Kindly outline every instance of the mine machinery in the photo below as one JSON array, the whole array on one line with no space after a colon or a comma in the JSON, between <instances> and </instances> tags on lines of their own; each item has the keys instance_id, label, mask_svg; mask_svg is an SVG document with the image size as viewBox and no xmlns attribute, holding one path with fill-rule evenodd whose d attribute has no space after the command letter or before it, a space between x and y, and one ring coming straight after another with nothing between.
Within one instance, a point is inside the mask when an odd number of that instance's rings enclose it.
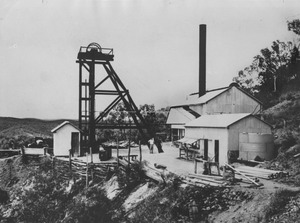
<instances>
[{"instance_id":1,"label":"mine machinery","mask_svg":"<svg viewBox=\"0 0 300 223\"><path fill-rule=\"evenodd\" d=\"M87 152L90 147L94 153L98 151L96 140L96 129L138 129L144 141L147 141L155 135L150 130L149 126L145 121L139 110L132 99L128 91L114 70L110 62L114 60L113 48L102 48L98 43L92 43L85 47L80 47L79 53L76 61L79 65L79 128L81 131L81 153ZM129 125L123 124L106 124L102 122L103 120L116 105L121 101L123 102L128 112L132 118L133 123ZM103 111L96 115L95 106L96 100L98 100L95 95L110 96L114 96L115 98ZM100 81L95 81L98 74L98 70L95 69L102 66L106 72L106 76ZM107 89L103 89L105 88L104 84L110 81L115 90ZM88 78L84 79L83 75L88 76ZM159 152L163 152L161 148Z\"/></svg>"}]
</instances>

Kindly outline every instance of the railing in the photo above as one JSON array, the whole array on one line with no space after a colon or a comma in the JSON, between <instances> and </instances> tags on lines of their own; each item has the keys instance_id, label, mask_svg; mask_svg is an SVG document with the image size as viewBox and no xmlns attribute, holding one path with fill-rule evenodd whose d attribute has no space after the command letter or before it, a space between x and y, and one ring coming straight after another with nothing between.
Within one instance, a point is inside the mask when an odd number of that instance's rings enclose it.
<instances>
[{"instance_id":1,"label":"railing","mask_svg":"<svg viewBox=\"0 0 300 223\"><path fill-rule=\"evenodd\" d=\"M113 55L113 49L111 48L98 48L84 47L80 47L79 53L85 53L89 52L93 50L98 51L96 52L109 55Z\"/></svg>"}]
</instances>

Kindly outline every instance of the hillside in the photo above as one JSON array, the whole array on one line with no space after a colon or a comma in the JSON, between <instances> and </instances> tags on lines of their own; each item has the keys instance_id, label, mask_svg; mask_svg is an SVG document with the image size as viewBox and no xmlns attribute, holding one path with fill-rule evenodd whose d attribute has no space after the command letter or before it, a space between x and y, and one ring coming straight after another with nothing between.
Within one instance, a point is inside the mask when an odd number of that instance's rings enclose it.
<instances>
[{"instance_id":1,"label":"hillside","mask_svg":"<svg viewBox=\"0 0 300 223\"><path fill-rule=\"evenodd\" d=\"M52 135L51 130L66 120L61 119L55 120L45 120L29 118L22 119L7 117L0 117L0 135L10 137L15 137L24 135L35 136L40 136L51 137ZM77 121L73 120L67 120L75 124L77 124Z\"/></svg>"},{"instance_id":2,"label":"hillside","mask_svg":"<svg viewBox=\"0 0 300 223\"><path fill-rule=\"evenodd\" d=\"M273 125L273 132L275 136L275 144L277 147L279 153L284 151L295 145L300 143L299 139L300 135L300 91L290 91L280 96L277 104L269 108L262 113L267 122Z\"/></svg>"},{"instance_id":3,"label":"hillside","mask_svg":"<svg viewBox=\"0 0 300 223\"><path fill-rule=\"evenodd\" d=\"M36 137L48 138L52 138L51 130L66 120L59 119L57 120L44 120L29 118L21 119L17 118L5 117L0 117L0 149L4 149L13 148L18 149L18 147L30 142ZM77 125L77 121L73 120L68 120L76 125Z\"/></svg>"}]
</instances>

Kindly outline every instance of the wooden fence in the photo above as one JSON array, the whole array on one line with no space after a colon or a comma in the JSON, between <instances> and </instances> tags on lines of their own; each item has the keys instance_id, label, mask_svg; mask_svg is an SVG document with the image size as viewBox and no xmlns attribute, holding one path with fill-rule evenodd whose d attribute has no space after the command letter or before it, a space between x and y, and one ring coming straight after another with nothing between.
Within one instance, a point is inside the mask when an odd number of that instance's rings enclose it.
<instances>
[{"instance_id":1,"label":"wooden fence","mask_svg":"<svg viewBox=\"0 0 300 223\"><path fill-rule=\"evenodd\" d=\"M101 163L85 162L80 160L68 158L70 160L63 158L52 157L52 165L53 171L57 173L61 176L66 179L72 179L76 181L77 179L81 178L85 178L86 180L86 186L88 186L90 181L98 180L102 180L105 179L108 173L115 170L117 166L117 161L105 162Z\"/></svg>"}]
</instances>

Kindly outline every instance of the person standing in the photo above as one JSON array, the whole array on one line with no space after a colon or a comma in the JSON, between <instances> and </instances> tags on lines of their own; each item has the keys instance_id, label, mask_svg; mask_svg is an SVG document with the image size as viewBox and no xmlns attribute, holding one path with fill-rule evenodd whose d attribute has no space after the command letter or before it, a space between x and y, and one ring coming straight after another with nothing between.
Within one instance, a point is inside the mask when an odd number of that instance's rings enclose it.
<instances>
[{"instance_id":1,"label":"person standing","mask_svg":"<svg viewBox=\"0 0 300 223\"><path fill-rule=\"evenodd\" d=\"M154 141L155 144L158 150L158 153L163 153L164 152L162 148L162 142L160 138L158 137L156 137Z\"/></svg>"},{"instance_id":2,"label":"person standing","mask_svg":"<svg viewBox=\"0 0 300 223\"><path fill-rule=\"evenodd\" d=\"M150 145L149 150L150 148L150 154L153 154L154 140L154 138L152 138L148 141Z\"/></svg>"}]
</instances>

